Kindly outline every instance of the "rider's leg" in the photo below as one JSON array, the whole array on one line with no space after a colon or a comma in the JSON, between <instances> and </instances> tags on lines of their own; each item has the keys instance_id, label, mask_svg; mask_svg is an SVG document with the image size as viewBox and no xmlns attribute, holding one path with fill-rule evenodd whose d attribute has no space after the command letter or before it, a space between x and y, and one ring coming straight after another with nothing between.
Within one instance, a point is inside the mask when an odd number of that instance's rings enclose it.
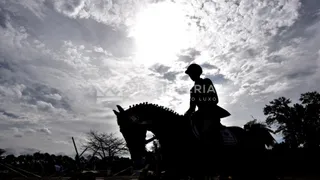
<instances>
[{"instance_id":1,"label":"rider's leg","mask_svg":"<svg viewBox=\"0 0 320 180\"><path fill-rule=\"evenodd\" d=\"M196 126L198 130L198 132L199 130L201 134L203 127L203 115L201 111L199 110L195 112L194 115L195 121L194 121Z\"/></svg>"},{"instance_id":2,"label":"rider's leg","mask_svg":"<svg viewBox=\"0 0 320 180\"><path fill-rule=\"evenodd\" d=\"M214 140L219 137L217 133L220 133L220 126L221 126L220 122L220 118L213 117L216 116L210 110L206 110L202 112L203 116L203 123L202 132L207 139L211 141Z\"/></svg>"},{"instance_id":3,"label":"rider's leg","mask_svg":"<svg viewBox=\"0 0 320 180\"><path fill-rule=\"evenodd\" d=\"M220 130L221 132L221 127L220 118L217 118L213 120L213 128L212 132L213 130L213 135L215 138L216 142L220 145L222 145L223 141L222 143L222 138L221 134Z\"/></svg>"},{"instance_id":4,"label":"rider's leg","mask_svg":"<svg viewBox=\"0 0 320 180\"><path fill-rule=\"evenodd\" d=\"M223 141L222 140L221 131L220 133L221 127L220 120L218 119L212 119L209 121L208 119L205 123L205 131L203 131L202 136L203 140L207 146L211 147L210 149L218 151L221 147Z\"/></svg>"}]
</instances>

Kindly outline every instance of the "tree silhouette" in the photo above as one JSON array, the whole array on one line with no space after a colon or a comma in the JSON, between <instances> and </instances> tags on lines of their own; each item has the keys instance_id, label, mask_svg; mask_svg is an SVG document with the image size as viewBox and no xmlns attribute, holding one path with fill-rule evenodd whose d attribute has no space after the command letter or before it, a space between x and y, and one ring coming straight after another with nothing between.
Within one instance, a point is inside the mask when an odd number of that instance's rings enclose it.
<instances>
[{"instance_id":1,"label":"tree silhouette","mask_svg":"<svg viewBox=\"0 0 320 180\"><path fill-rule=\"evenodd\" d=\"M256 142L260 141L265 142L268 147L273 147L276 142L274 138L270 135L270 131L271 133L275 133L264 123L262 122L258 122L255 118L254 120L247 122L244 126L244 130L245 130L250 133L251 136L255 141ZM263 139L255 139L255 137L259 137ZM265 148L264 146L260 148Z\"/></svg>"},{"instance_id":2,"label":"tree silhouette","mask_svg":"<svg viewBox=\"0 0 320 180\"><path fill-rule=\"evenodd\" d=\"M4 149L0 149L0 160L3 159L3 155L6 151Z\"/></svg>"},{"instance_id":3,"label":"tree silhouette","mask_svg":"<svg viewBox=\"0 0 320 180\"><path fill-rule=\"evenodd\" d=\"M300 95L300 99L301 103L296 103L291 106L291 100L284 97L280 97L270 102L270 104L265 106L263 110L265 115L267 115L266 124L269 125L275 125L276 129L275 133L280 133L283 135L284 141L291 148L297 148L300 146L312 148L318 148L320 144L319 138L320 136L320 94L317 92L308 92Z\"/></svg>"},{"instance_id":4,"label":"tree silhouette","mask_svg":"<svg viewBox=\"0 0 320 180\"><path fill-rule=\"evenodd\" d=\"M309 92L302 94L299 100L301 101L303 106L304 106L305 112L303 128L304 129L304 133L303 135L305 139L305 146L308 147L314 148L315 147L319 147L320 143L320 94L317 92Z\"/></svg>"},{"instance_id":5,"label":"tree silhouette","mask_svg":"<svg viewBox=\"0 0 320 180\"><path fill-rule=\"evenodd\" d=\"M116 156L122 155L127 153L128 151L124 140L120 138L116 137L114 133L100 133L91 130L91 131L87 133L87 136L88 142L82 146L85 148L87 148L95 154L99 155L101 159L108 157L109 158L113 158Z\"/></svg>"}]
</instances>

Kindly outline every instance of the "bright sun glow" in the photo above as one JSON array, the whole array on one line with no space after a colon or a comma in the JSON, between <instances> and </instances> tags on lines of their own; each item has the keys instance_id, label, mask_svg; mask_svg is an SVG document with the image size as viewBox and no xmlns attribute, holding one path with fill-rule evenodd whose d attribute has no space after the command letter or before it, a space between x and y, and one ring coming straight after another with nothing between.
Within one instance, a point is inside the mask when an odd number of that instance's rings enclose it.
<instances>
[{"instance_id":1,"label":"bright sun glow","mask_svg":"<svg viewBox=\"0 0 320 180\"><path fill-rule=\"evenodd\" d=\"M193 37L191 31L188 30L188 24L186 20L185 15L183 11L179 5L172 3L157 3L149 6L137 15L136 25L131 33L131 35L135 38L136 42L136 51L135 62L148 66L160 62L158 63L168 64L176 59L176 55L181 49L188 48Z\"/></svg>"}]
</instances>

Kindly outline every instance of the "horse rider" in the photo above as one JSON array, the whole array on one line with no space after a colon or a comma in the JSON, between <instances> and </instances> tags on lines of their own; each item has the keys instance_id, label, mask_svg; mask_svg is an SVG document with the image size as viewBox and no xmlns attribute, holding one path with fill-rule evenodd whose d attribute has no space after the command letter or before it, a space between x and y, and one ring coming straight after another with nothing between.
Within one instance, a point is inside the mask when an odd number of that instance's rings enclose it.
<instances>
[{"instance_id":1,"label":"horse rider","mask_svg":"<svg viewBox=\"0 0 320 180\"><path fill-rule=\"evenodd\" d=\"M190 89L190 108L186 111L185 116L195 118L198 130L200 129L200 136L202 140L206 139L210 134L214 136L209 138L213 138L216 140L221 140L220 129L221 127L220 118L226 117L231 114L225 110L217 105L219 101L217 93L215 88L211 80L207 78L202 79L201 76L203 71L200 65L194 63L194 64L189 65L185 73L195 82L194 86ZM199 110L195 111L197 106ZM221 141L216 142L221 144Z\"/></svg>"}]
</instances>

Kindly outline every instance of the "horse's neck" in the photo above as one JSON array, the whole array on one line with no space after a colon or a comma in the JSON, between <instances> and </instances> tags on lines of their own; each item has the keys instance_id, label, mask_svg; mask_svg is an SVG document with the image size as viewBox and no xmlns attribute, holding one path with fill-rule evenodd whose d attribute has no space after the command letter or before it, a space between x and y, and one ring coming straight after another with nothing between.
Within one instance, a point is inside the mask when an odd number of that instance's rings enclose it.
<instances>
[{"instance_id":1,"label":"horse's neck","mask_svg":"<svg viewBox=\"0 0 320 180\"><path fill-rule=\"evenodd\" d=\"M152 108L140 109L136 112L140 119L140 120L145 121L153 121L151 122L155 125L168 125L174 123L179 123L179 119L177 118L181 118L181 115L169 110L157 107L150 107Z\"/></svg>"},{"instance_id":2,"label":"horse's neck","mask_svg":"<svg viewBox=\"0 0 320 180\"><path fill-rule=\"evenodd\" d=\"M163 134L169 131L175 130L178 127L183 123L181 120L182 116L174 112L169 110L156 107L152 107L152 108L141 110L138 113L139 117L141 121L152 122L152 123L149 130L156 135L157 134Z\"/></svg>"},{"instance_id":3,"label":"horse's neck","mask_svg":"<svg viewBox=\"0 0 320 180\"><path fill-rule=\"evenodd\" d=\"M164 107L152 104L140 104L131 108L129 111L133 114L139 118L139 122L147 122L148 126L143 126L148 128L147 129L147 130L153 133L160 141L161 138L161 142L167 142L171 143L171 141L170 137L173 138L180 135L181 134L177 134L187 129L187 126L186 126L188 122L184 120L183 116L182 116L171 110Z\"/></svg>"}]
</instances>

